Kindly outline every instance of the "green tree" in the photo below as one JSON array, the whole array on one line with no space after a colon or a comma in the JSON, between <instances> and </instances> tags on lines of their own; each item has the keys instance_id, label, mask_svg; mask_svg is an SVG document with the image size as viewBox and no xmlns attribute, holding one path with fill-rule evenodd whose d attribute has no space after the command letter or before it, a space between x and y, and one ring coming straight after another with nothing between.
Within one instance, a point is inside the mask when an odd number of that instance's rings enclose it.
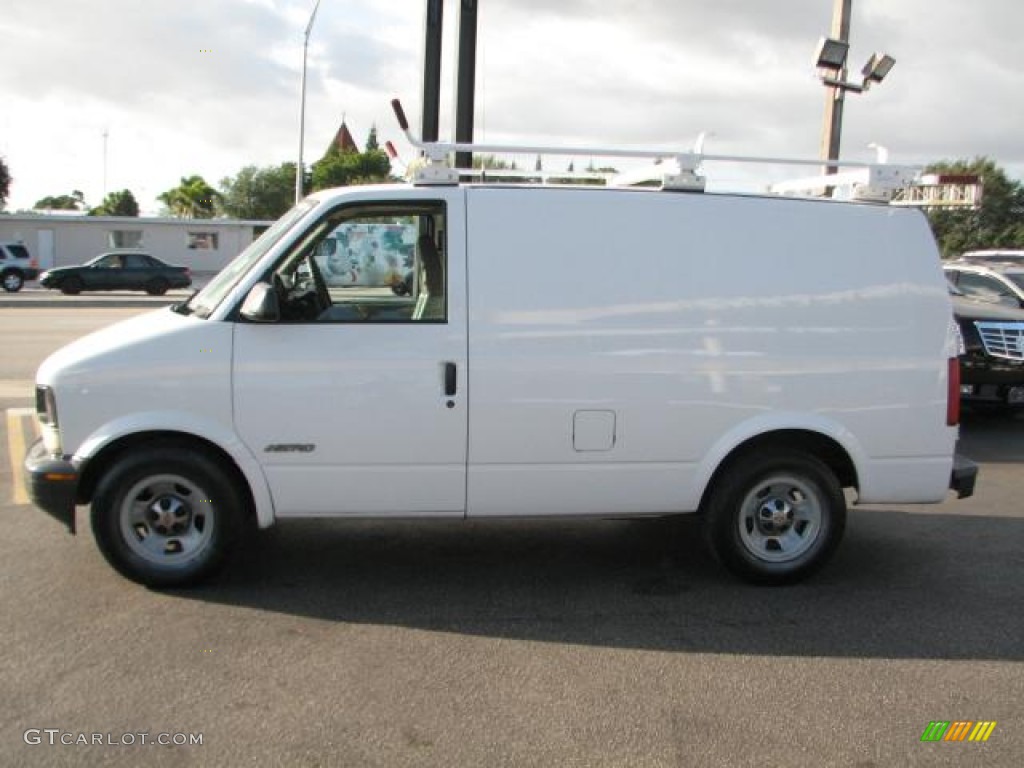
<instances>
[{"instance_id":1,"label":"green tree","mask_svg":"<svg viewBox=\"0 0 1024 768\"><path fill-rule=\"evenodd\" d=\"M37 201L33 207L36 210L84 210L88 207L85 202L83 192L74 189L70 195L47 196Z\"/></svg>"},{"instance_id":2,"label":"green tree","mask_svg":"<svg viewBox=\"0 0 1024 768\"><path fill-rule=\"evenodd\" d=\"M221 181L220 209L229 217L244 219L277 219L290 208L294 201L295 181L295 163L286 162L280 165L261 168L252 165L242 168L234 178L226 178Z\"/></svg>"},{"instance_id":3,"label":"green tree","mask_svg":"<svg viewBox=\"0 0 1024 768\"><path fill-rule=\"evenodd\" d=\"M216 214L220 198L220 193L212 187L199 175L193 175L189 177L182 177L179 186L166 191L156 198L168 208L173 216L184 218L212 218Z\"/></svg>"},{"instance_id":4,"label":"green tree","mask_svg":"<svg viewBox=\"0 0 1024 768\"><path fill-rule=\"evenodd\" d=\"M990 248L1024 248L1024 186L1019 182L1011 180L994 161L986 157L979 157L972 160L945 161L932 164L926 169L926 173L958 175L976 175L980 177L983 191L981 205L977 210L950 208L929 210L928 218L944 258L953 257L967 250Z\"/></svg>"},{"instance_id":5,"label":"green tree","mask_svg":"<svg viewBox=\"0 0 1024 768\"><path fill-rule=\"evenodd\" d=\"M386 153L378 149L364 152L342 151L333 146L322 159L312 165L312 190L318 190L349 185L386 182L390 180L391 165Z\"/></svg>"},{"instance_id":6,"label":"green tree","mask_svg":"<svg viewBox=\"0 0 1024 768\"><path fill-rule=\"evenodd\" d=\"M139 206L136 199L131 191L127 189L109 193L100 205L89 212L89 216L107 216L138 217L140 212Z\"/></svg>"},{"instance_id":7,"label":"green tree","mask_svg":"<svg viewBox=\"0 0 1024 768\"><path fill-rule=\"evenodd\" d=\"M11 179L7 165L3 157L0 157L0 212L4 209L9 194Z\"/></svg>"}]
</instances>

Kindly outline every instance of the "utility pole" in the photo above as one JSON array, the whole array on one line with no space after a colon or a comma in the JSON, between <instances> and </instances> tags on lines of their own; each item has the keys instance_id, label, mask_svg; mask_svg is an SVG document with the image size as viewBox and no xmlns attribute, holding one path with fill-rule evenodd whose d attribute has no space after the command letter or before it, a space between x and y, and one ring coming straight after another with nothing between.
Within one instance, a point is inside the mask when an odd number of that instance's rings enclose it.
<instances>
[{"instance_id":1,"label":"utility pole","mask_svg":"<svg viewBox=\"0 0 1024 768\"><path fill-rule=\"evenodd\" d=\"M845 92L844 88L836 86L827 86L826 93L821 149L822 160L835 161L839 160ZM830 38L849 44L852 8L852 0L835 0ZM836 80L845 82L848 74L845 63ZM830 165L825 167L825 174L835 174L838 168Z\"/></svg>"},{"instance_id":2,"label":"utility pole","mask_svg":"<svg viewBox=\"0 0 1024 768\"><path fill-rule=\"evenodd\" d=\"M439 137L439 123L443 21L443 0L427 0L425 24L425 42L422 123L422 140L426 142L436 142Z\"/></svg>"},{"instance_id":3,"label":"utility pole","mask_svg":"<svg viewBox=\"0 0 1024 768\"><path fill-rule=\"evenodd\" d=\"M478 14L477 0L461 0L458 49L455 138L457 143L472 143L473 138ZM471 152L457 152L455 159L456 168L471 169L473 161Z\"/></svg>"},{"instance_id":4,"label":"utility pole","mask_svg":"<svg viewBox=\"0 0 1024 768\"><path fill-rule=\"evenodd\" d=\"M108 178L107 174L108 164L108 144L109 130L105 127L102 134L103 142L103 173L102 196L102 200L106 200L107 190L107 182Z\"/></svg>"},{"instance_id":5,"label":"utility pole","mask_svg":"<svg viewBox=\"0 0 1024 768\"><path fill-rule=\"evenodd\" d=\"M302 198L303 192L304 162L303 164L306 89L308 48L310 36L319 6L321 0L317 0L304 33L303 56L300 104L300 121L298 155L296 170L295 191L295 203L298 204Z\"/></svg>"}]
</instances>

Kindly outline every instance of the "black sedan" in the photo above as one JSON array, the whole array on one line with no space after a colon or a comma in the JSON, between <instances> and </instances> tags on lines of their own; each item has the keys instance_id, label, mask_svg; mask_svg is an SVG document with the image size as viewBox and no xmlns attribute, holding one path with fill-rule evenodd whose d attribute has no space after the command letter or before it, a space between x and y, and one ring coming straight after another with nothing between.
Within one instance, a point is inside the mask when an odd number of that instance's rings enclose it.
<instances>
[{"instance_id":1,"label":"black sedan","mask_svg":"<svg viewBox=\"0 0 1024 768\"><path fill-rule=\"evenodd\" d=\"M142 290L152 295L162 295L172 288L188 288L191 284L191 276L187 267L169 265L146 253L120 251L101 254L82 266L59 267L43 272L38 279L42 286L61 290L65 294L75 295L84 290Z\"/></svg>"}]
</instances>

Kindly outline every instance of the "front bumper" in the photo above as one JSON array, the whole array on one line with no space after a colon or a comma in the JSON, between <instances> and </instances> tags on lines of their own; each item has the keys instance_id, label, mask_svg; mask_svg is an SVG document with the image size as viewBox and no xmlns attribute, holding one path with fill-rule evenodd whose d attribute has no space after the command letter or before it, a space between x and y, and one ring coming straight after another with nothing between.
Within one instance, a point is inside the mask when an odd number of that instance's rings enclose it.
<instances>
[{"instance_id":1,"label":"front bumper","mask_svg":"<svg viewBox=\"0 0 1024 768\"><path fill-rule=\"evenodd\" d=\"M67 526L71 533L75 533L75 506L80 475L79 470L69 459L48 455L40 438L31 447L24 461L26 488L33 504Z\"/></svg>"},{"instance_id":2,"label":"front bumper","mask_svg":"<svg viewBox=\"0 0 1024 768\"><path fill-rule=\"evenodd\" d=\"M979 469L977 464L961 454L955 454L953 467L950 479L950 489L956 491L960 499L970 497L973 493Z\"/></svg>"}]
</instances>

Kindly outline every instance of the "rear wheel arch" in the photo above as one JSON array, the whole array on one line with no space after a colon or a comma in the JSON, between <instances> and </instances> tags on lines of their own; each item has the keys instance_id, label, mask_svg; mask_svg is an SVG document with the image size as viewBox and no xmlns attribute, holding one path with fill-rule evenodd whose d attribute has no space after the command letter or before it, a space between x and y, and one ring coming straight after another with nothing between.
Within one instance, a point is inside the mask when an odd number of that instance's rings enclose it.
<instances>
[{"instance_id":1,"label":"rear wheel arch","mask_svg":"<svg viewBox=\"0 0 1024 768\"><path fill-rule=\"evenodd\" d=\"M784 451L802 453L815 458L824 464L835 476L842 488L859 488L859 482L855 465L848 451L836 440L822 433L800 429L789 429L763 433L750 438L734 447L719 463L703 491L700 506L703 510L713 490L736 464L755 456L768 455Z\"/></svg>"}]
</instances>

